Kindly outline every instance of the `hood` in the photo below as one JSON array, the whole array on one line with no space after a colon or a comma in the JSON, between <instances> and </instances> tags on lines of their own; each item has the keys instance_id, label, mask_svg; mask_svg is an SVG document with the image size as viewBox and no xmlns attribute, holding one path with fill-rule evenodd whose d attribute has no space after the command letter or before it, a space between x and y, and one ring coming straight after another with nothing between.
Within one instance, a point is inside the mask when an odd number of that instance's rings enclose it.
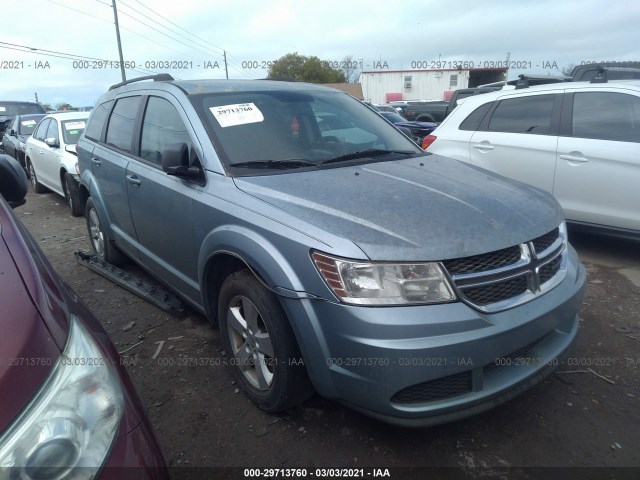
<instances>
[{"instance_id":1,"label":"hood","mask_svg":"<svg viewBox=\"0 0 640 480\"><path fill-rule=\"evenodd\" d=\"M560 207L550 194L458 161L436 155L403 160L372 163L355 166L298 172L276 175L234 178L240 190L275 206L293 217L283 220L298 229L305 229L301 222L307 222L353 242L372 260L408 261L444 260L493 251L533 239L555 228L563 219Z\"/></svg>"},{"instance_id":2,"label":"hood","mask_svg":"<svg viewBox=\"0 0 640 480\"><path fill-rule=\"evenodd\" d=\"M60 353L60 349L54 340L34 303L21 273L16 266L16 260L11 254L5 242L8 225L0 214L0 303L2 310L0 317L0 393L0 433L14 419L42 385L53 368Z\"/></svg>"}]
</instances>

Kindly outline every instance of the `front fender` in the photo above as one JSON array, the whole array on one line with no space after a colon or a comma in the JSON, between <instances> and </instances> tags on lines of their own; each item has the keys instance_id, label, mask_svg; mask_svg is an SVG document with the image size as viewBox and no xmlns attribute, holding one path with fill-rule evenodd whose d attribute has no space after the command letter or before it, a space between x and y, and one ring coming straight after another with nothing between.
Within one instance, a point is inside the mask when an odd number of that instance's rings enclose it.
<instances>
[{"instance_id":1,"label":"front fender","mask_svg":"<svg viewBox=\"0 0 640 480\"><path fill-rule=\"evenodd\" d=\"M253 230L237 225L225 225L212 230L203 240L198 260L198 274L200 286L204 284L207 266L212 258L220 254L230 254L241 260L256 273L272 289L284 289L296 292L305 292L305 287L290 259L300 258L295 255L285 256L278 247L267 238Z\"/></svg>"}]
</instances>

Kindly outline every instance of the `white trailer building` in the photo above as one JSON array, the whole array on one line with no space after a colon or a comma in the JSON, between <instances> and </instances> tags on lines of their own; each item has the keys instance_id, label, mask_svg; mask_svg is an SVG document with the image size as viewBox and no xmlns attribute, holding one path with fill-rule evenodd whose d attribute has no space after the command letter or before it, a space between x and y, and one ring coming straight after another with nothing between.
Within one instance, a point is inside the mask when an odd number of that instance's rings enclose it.
<instances>
[{"instance_id":1,"label":"white trailer building","mask_svg":"<svg viewBox=\"0 0 640 480\"><path fill-rule=\"evenodd\" d=\"M364 99L375 104L379 104L402 100L448 100L454 90L461 88L475 87L479 85L505 80L507 70L503 68L478 69L455 69L421 70L373 71L361 72L360 77Z\"/></svg>"}]
</instances>

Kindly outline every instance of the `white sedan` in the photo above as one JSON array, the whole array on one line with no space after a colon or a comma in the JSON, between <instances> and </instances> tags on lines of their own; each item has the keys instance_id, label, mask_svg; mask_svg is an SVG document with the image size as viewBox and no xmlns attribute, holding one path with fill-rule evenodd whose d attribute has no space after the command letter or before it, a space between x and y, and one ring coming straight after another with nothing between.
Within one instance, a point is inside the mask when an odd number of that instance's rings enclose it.
<instances>
[{"instance_id":1,"label":"white sedan","mask_svg":"<svg viewBox=\"0 0 640 480\"><path fill-rule=\"evenodd\" d=\"M84 130L90 112L66 112L50 114L42 119L25 145L25 162L35 193L41 193L50 190L62 195L68 201L72 216L79 216L83 213L79 195L78 185L79 175L75 145L78 139Z\"/></svg>"}]
</instances>

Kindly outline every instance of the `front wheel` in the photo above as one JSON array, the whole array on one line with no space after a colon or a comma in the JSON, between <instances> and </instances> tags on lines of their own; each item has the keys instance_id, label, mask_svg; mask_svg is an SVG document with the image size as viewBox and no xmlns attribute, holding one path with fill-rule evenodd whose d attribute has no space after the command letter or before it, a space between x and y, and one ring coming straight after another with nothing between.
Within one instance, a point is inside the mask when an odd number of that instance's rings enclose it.
<instances>
[{"instance_id":1,"label":"front wheel","mask_svg":"<svg viewBox=\"0 0 640 480\"><path fill-rule=\"evenodd\" d=\"M231 275L223 283L220 293L218 307L218 315L222 341L225 348L229 353L235 379L249 399L261 409L271 412L281 411L302 402L312 394L313 390L309 381L294 334L283 310L274 294L265 288L261 282L248 270L242 270Z\"/></svg>"}]
</instances>

